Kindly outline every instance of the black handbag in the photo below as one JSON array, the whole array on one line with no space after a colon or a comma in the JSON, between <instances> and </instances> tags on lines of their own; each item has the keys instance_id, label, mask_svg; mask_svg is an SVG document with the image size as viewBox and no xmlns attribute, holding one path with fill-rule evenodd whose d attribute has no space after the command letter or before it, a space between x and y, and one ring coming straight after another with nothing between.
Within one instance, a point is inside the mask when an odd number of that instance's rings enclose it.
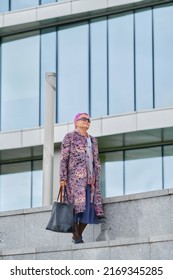
<instances>
[{"instance_id":1,"label":"black handbag","mask_svg":"<svg viewBox=\"0 0 173 280\"><path fill-rule=\"evenodd\" d=\"M60 187L58 196L57 201L54 202L52 208L51 215L50 219L46 228L46 230L49 230L57 232L66 233L71 233L74 231L73 212L73 204L71 203L65 203L64 200L66 193L66 189L64 186L64 196L62 193L62 187ZM60 196L60 202L58 202L59 198ZM63 200L62 198L63 196Z\"/></svg>"}]
</instances>

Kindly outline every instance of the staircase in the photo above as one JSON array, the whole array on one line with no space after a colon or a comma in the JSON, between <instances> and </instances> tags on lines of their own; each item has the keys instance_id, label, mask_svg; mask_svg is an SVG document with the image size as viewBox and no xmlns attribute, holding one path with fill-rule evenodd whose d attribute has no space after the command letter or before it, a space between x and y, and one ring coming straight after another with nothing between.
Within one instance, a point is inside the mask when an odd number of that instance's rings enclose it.
<instances>
[{"instance_id":1,"label":"staircase","mask_svg":"<svg viewBox=\"0 0 173 280\"><path fill-rule=\"evenodd\" d=\"M139 260L143 259L147 260L154 259L173 259L173 189L155 191L131 195L121 196L104 199L104 206L106 218L102 220L100 224L94 225L88 225L83 235L85 244L73 244L71 240L71 234L65 234L52 232L45 229L50 216L51 206L37 208L3 212L0 213L0 260L8 260L12 259L19 260L23 259L30 260L54 260L73 260L82 259L105 260L109 259L118 260Z\"/></svg>"}]
</instances>

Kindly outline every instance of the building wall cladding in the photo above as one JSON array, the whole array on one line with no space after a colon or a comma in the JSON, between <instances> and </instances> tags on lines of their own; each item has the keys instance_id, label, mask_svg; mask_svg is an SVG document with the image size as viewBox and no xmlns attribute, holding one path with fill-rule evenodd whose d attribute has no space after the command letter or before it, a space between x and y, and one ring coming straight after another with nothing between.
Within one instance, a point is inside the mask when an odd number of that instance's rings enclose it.
<instances>
[{"instance_id":1,"label":"building wall cladding","mask_svg":"<svg viewBox=\"0 0 173 280\"><path fill-rule=\"evenodd\" d=\"M79 15L80 13L81 18L80 18L82 21L82 16L84 16L86 11L88 11L88 17L93 17L98 16L97 11L102 11L102 12L106 17L107 13L107 7L105 11L102 6L98 5L98 3L101 3L102 1L86 1L82 0L84 1L70 1L59 3L52 5L44 6L27 10L15 11L8 13L1 14L2 18L2 25L0 29L1 33L1 36L15 33L15 36L19 36L16 33L37 29L34 34L34 30L32 34L32 36L35 43L32 42L34 41L30 41L29 40L30 44L35 44L34 51L35 52L37 53L35 61L37 61L33 64L32 71L29 72L34 74L32 77L32 81L38 74L37 81L41 78L40 77L38 73L39 63L41 63L41 68L42 66L42 60L39 61L38 58L39 54L37 49L42 48L44 47L38 43L42 36L38 35L40 31L45 31L39 29L42 27L42 23L44 22L45 26L50 27L44 17L40 18L38 16L40 10L44 9L45 11L45 16L46 14L49 19L54 19L51 26L61 25L64 23L61 20L62 17L57 13L56 15L50 12L50 14L49 15L48 11L51 6L52 8L51 12L53 9L58 11L63 4L66 7L67 4L71 3L71 5L78 5L79 7L85 4L85 9L81 9L82 12L79 12L79 8L75 13L73 13L73 21L77 21L78 20L77 15ZM31 110L27 111L29 115L29 120L26 121L25 127L22 127L23 123L22 122L16 123L19 121L17 120L13 127L12 123L12 119L9 125L8 115L10 115L9 104L6 104L7 107L5 107L7 112L4 112L4 116L2 113L1 120L1 128L3 131L3 128L8 130L11 129L19 129L29 127L38 126L41 121L37 119L39 119L38 114L38 109L37 102L42 102L42 99L38 101L39 97L38 94L39 90L38 88L43 85L41 85L36 83L36 87L34 87L35 90L33 99L31 97L31 101L29 102L29 98L27 104L29 109L29 104L37 111L36 113L35 110L32 115L30 114ZM136 39L132 37L134 36L134 35L132 31L133 29L133 24L132 19L134 16L132 12L133 11L135 11L135 7L141 7L142 3L143 5L149 2L147 1L132 1L130 6L130 1L112 1L110 11L113 13L118 13L122 11L122 7L124 8L123 9L129 11L127 10L131 9L129 22L130 26L130 31L129 35L127 32L127 34L123 32L124 38L125 38L130 35L130 39L126 42L128 46L133 45L132 42ZM122 92L122 96L124 96L122 88L116 87L112 80L109 84L110 90L110 106L111 105L109 109L111 114L117 113L116 109L112 108L118 106L122 111L122 108L127 106L126 102L124 102L124 106L122 106L121 102L123 102L118 94L118 101L120 102L114 102L115 98L114 97L114 91L110 88L115 87L116 92ZM129 94L126 97L129 95L129 101L130 105L128 107L128 112L132 110L134 96L133 95L133 86L134 82L132 77L130 76L134 74L129 74L129 72L125 72L125 77L126 79L126 75L129 76L130 82L128 82L128 76L127 79L127 83L129 86L129 90L127 87L126 92L127 90ZM13 40L15 39L11 37L9 39L8 35L6 38L2 38L2 48L3 53L7 55L7 59L11 50L11 48L8 53L7 47L9 48L8 40L9 40L11 45ZM2 78L2 89L1 87L2 92L5 92L4 95L6 94L6 91L9 99L11 95L11 93L9 90L5 91L5 85L7 84L6 79L10 79L12 78L8 76L10 75L4 75ZM128 48L130 58L129 61L131 62L130 65L130 72L132 73L134 68L132 60L136 58L133 59L133 47ZM109 42L108 43L110 46L110 51L108 55L112 58L115 59L110 53L111 53L111 49L116 47L111 37ZM110 27L111 30L116 28L112 22L113 18L109 17ZM84 26L83 26L85 30L83 32L86 38L86 34L88 27L88 21L85 27L85 23ZM6 65L8 64L6 59L3 58L4 56L2 55L2 64L3 62L5 66ZM147 50L152 51L150 44L152 42L148 42L147 45ZM112 75L112 71L117 71L117 67L113 67L109 74ZM32 13L36 13L36 17L29 17L30 12ZM14 92L20 92L21 85L21 83L19 88L17 88L16 87ZM2 97L2 101L1 99L2 105L6 101L5 97ZM27 18L28 20L28 30L26 27L25 22ZM150 66L151 60L147 66L147 70L150 71ZM20 81L21 72L19 72L17 77ZM17 19L19 19L19 21L15 20L14 14L18 15ZM32 57L33 57L33 53L31 49L27 52L29 53L27 54L32 53ZM147 32L151 32L151 25L147 30ZM61 115L57 117L62 118L60 121L64 121L64 117L63 119ZM153 3L161 3L161 1L153 1ZM24 39L26 39L25 36L27 37L27 34L23 33ZM63 43L65 39L61 39L60 42L63 42L59 45L63 44ZM116 12L113 8L113 2L116 8ZM149 84L148 86L150 89L150 82L148 81L151 77L147 80ZM103 1L104 2L106 7L110 5L106 5L107 1ZM65 16L63 16L67 19L70 13L70 11L69 14ZM14 52L17 50L14 51L14 45L11 46ZM30 102L35 99L36 102L34 103ZM15 106L11 106L11 110L14 109ZM82 64L84 69L87 65ZM53 38L55 38L55 34L52 34ZM17 62L15 61L14 63L16 68L16 66ZM69 24L72 19L71 19L69 17ZM9 16L9 20L6 20L6 16L8 18ZM27 45L27 41L25 41L25 46ZM141 52L141 49L139 48L138 52ZM124 61L118 65L124 64ZM98 7L96 9L96 4L97 2ZM87 77L83 80L86 82ZM151 6L152 0L151 2L150 0L150 8ZM166 3L166 1L162 1L162 3ZM54 45L55 45L55 41L52 41ZM56 48L60 47L56 44ZM106 53L102 52L106 57ZM14 90L14 82L12 85ZM21 102L21 100L17 100L17 102ZM22 60L26 61L25 60L25 56ZM65 101L61 97L60 101L61 100ZM22 13L24 13L24 15L22 18ZM24 21L22 23L22 19L23 17ZM124 20L122 23L124 27ZM125 30L127 28L126 24L125 26ZM113 33L114 37L117 35ZM147 33L148 36L152 34L149 33L149 34ZM103 64L101 64L101 69L103 66ZM7 74L9 72L8 68L7 70ZM88 85L85 84L86 89ZM62 110L60 106L59 111ZM16 110L12 112L18 113L16 111ZM29 64L28 61L24 62ZM18 44L18 50L20 46ZM138 65L137 59L136 61L137 65ZM35 71L37 72L33 72L33 68ZM42 95L42 89L40 94ZM106 115L105 111L103 115ZM95 4L90 5L92 4L90 3L95 3ZM149 16L149 17L151 21L150 14ZM19 103L21 104L25 104L26 103ZM33 103L36 105L34 106L33 107ZM140 109L137 108L138 112ZM40 113L41 114L42 112L42 108ZM145 32L146 34L146 30L144 28ZM26 77L26 71L25 73L24 77L25 75ZM28 14L28 17L25 15ZM110 60L108 63L109 63L110 66ZM88 3L87 7L86 3ZM39 25L38 27L38 23L39 21ZM138 41L139 39L137 35ZM85 51L85 49L81 50ZM54 57L54 61L56 60ZM88 72L86 67L86 71ZM4 72L6 71L2 71L2 73ZM60 73L63 71L59 71ZM110 80L112 79L110 76ZM169 105L171 104L173 103L169 103ZM27 106L25 105L25 109ZM89 24L90 25L92 26L92 24ZM64 10L66 10L65 7ZM62 55L59 56L62 57ZM123 84L122 81L121 84ZM92 44L92 39L91 42ZM122 45L122 40L121 43ZM122 55L121 58L122 60ZM64 90L64 85L63 88ZM106 89L105 92L106 94ZM21 105L20 108L22 107Z\"/></svg>"},{"instance_id":2,"label":"building wall cladding","mask_svg":"<svg viewBox=\"0 0 173 280\"><path fill-rule=\"evenodd\" d=\"M12 211L0 213L0 259L173 259L173 189L159 191L118 197L108 198L104 199L105 210L107 219L105 223L87 228L84 238L86 243L76 246L71 244L71 235L58 234L46 231L45 227L50 216L51 206L47 207ZM76 1L70 1L24 10L0 14L0 35L3 36L31 30L49 26L60 25L66 23L114 13L158 4L172 2L170 1L110 0L97 1L89 0L78 0ZM91 132L100 137L120 133L168 127L172 127L172 108L167 109L135 113L119 116L110 116L94 120ZM39 146L43 146L43 128L35 128L12 132L0 133L0 137L1 149L7 150L28 147ZM55 143L60 143L64 134L73 128L72 122L65 125L57 125L55 129ZM56 183L54 189L54 198L56 195Z\"/></svg>"},{"instance_id":3,"label":"building wall cladding","mask_svg":"<svg viewBox=\"0 0 173 280\"><path fill-rule=\"evenodd\" d=\"M51 207L39 208L5 212L0 214L0 258L3 259L172 259L173 257L173 198L173 189L123 196L112 198L105 198L104 203L106 217L106 221L96 225L89 225L84 235L85 244L72 245L71 234L59 234L45 230L50 215Z\"/></svg>"}]
</instances>

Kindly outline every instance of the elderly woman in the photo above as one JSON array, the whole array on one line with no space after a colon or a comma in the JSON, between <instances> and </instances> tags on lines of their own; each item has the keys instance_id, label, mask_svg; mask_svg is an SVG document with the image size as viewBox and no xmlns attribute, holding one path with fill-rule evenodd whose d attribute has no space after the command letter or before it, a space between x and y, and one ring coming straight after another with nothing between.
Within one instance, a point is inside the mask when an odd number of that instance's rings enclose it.
<instances>
[{"instance_id":1,"label":"elderly woman","mask_svg":"<svg viewBox=\"0 0 173 280\"><path fill-rule=\"evenodd\" d=\"M72 132L66 134L63 140L61 147L60 176L60 187L66 187L66 191L67 195L66 198L68 203L73 203L74 207L74 229L72 241L76 244L79 243L83 243L82 234L88 223L89 224L94 224L99 222L99 218L104 216L103 212L103 208L101 200L100 186L99 184L101 167L99 158L98 153L97 139L88 134L87 130L89 129L91 121L90 116L86 113L79 113L74 117L75 130Z\"/></svg>"}]
</instances>

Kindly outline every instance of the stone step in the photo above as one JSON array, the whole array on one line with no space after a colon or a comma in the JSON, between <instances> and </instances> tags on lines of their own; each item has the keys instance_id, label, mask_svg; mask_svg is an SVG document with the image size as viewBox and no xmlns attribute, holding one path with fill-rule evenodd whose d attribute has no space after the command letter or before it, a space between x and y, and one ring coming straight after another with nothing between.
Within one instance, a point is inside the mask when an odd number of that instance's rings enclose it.
<instances>
[{"instance_id":1,"label":"stone step","mask_svg":"<svg viewBox=\"0 0 173 280\"><path fill-rule=\"evenodd\" d=\"M173 259L173 189L162 190L103 199L106 219L103 219L100 224L92 225L88 225L83 234L84 244L73 245L71 239L73 235L47 231L46 227L50 217L52 206L46 206L38 208L16 210L14 211L0 212L0 258L3 259L60 259L150 259Z\"/></svg>"},{"instance_id":2,"label":"stone step","mask_svg":"<svg viewBox=\"0 0 173 280\"><path fill-rule=\"evenodd\" d=\"M173 235L165 235L163 236L157 236L142 238L130 238L104 241L90 242L85 243L81 244L62 244L57 246L47 247L12 249L5 249L0 252L0 259L3 260L55 260L123 260L160 260L158 259L167 260L173 260Z\"/></svg>"}]
</instances>

